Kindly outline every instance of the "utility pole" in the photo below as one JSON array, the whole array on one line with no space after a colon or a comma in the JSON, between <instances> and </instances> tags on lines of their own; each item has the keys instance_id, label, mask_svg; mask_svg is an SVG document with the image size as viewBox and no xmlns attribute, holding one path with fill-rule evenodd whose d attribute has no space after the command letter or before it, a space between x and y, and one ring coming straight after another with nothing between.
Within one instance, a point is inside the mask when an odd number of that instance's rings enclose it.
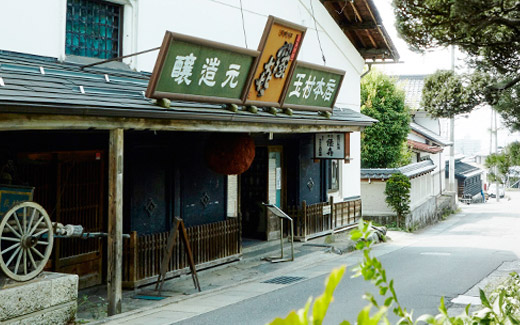
<instances>
[{"instance_id":1,"label":"utility pole","mask_svg":"<svg viewBox=\"0 0 520 325\"><path fill-rule=\"evenodd\" d=\"M452 115L450 118L450 142L451 142L449 162L449 190L455 192L455 198L457 201L457 191L455 187L455 171L454 148L454 137L455 127L454 123L456 118ZM455 72L455 48L452 44L451 49L451 70Z\"/></svg>"},{"instance_id":2,"label":"utility pole","mask_svg":"<svg viewBox=\"0 0 520 325\"><path fill-rule=\"evenodd\" d=\"M497 115L496 110L492 110L494 111L494 116L495 132L494 130L495 136L495 153L497 156L498 152L498 138L497 119ZM498 177L498 165L495 165L495 174L496 194L496 201L499 202L500 200L500 195Z\"/></svg>"}]
</instances>

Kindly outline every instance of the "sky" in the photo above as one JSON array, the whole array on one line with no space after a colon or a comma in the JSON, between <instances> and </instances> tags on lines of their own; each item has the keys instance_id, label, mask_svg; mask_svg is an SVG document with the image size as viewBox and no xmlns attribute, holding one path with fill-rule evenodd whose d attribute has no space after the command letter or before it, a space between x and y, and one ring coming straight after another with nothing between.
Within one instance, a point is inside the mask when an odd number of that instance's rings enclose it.
<instances>
[{"instance_id":1,"label":"sky","mask_svg":"<svg viewBox=\"0 0 520 325\"><path fill-rule=\"evenodd\" d=\"M395 20L391 0L374 0L382 19L385 27L400 55L400 61L405 63L374 65L373 67L390 75L403 75L432 74L438 69L451 69L451 53L450 49L440 49L423 54L416 53L411 51L406 43L398 35L394 25ZM473 143L477 140L480 144L480 152L488 153L490 144L491 112L491 108L486 107L475 110L467 116L457 118L455 122L455 140L465 141ZM500 123L500 118L499 116L498 131L498 146L504 146L509 143L515 141L520 141L520 133L516 132L512 133ZM464 55L461 53L455 50L455 70L465 70L464 60Z\"/></svg>"}]
</instances>

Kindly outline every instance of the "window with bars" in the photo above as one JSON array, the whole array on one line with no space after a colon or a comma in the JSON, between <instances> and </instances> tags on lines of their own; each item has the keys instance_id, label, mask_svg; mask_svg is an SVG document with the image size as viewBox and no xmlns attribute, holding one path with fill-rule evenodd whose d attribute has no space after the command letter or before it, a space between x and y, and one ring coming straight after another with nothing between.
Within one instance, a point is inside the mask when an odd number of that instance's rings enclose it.
<instances>
[{"instance_id":1,"label":"window with bars","mask_svg":"<svg viewBox=\"0 0 520 325\"><path fill-rule=\"evenodd\" d=\"M94 0L67 0L67 7L66 34L66 54L105 59L114 58L120 56L121 49L122 21L123 6L109 2Z\"/></svg>"}]
</instances>

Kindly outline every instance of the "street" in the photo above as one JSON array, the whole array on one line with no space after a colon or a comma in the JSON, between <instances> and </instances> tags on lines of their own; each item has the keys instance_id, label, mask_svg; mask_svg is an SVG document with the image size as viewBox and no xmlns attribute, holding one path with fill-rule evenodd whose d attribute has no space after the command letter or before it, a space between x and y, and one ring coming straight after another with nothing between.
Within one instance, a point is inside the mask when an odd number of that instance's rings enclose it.
<instances>
[{"instance_id":1,"label":"street","mask_svg":"<svg viewBox=\"0 0 520 325\"><path fill-rule=\"evenodd\" d=\"M395 279L395 286L400 303L409 310L413 310L416 317L425 313L435 314L441 297L445 295L447 306L453 298L463 294L497 268L504 262L516 260L520 257L517 234L520 230L520 215L519 210L520 192L508 192L505 199L497 203L494 199L485 204L462 205L460 212L437 224L412 234L391 232L388 235L396 239L375 246L373 252L380 260L387 271L387 277ZM282 286L278 289L228 306L217 310L184 320L179 324L264 324L277 317L283 317L291 310L303 307L309 296L318 296L323 290L325 276L307 277L307 278L292 285ZM336 324L345 319L355 321L358 312L367 304L361 297L364 292L372 290L373 286L363 280L350 278L351 266L359 261L361 255L357 252L338 256L334 263L348 265L348 270L335 292L335 299L330 308L325 319L325 324ZM313 266L315 271L321 270L325 267L330 268L329 264Z\"/></svg>"}]
</instances>

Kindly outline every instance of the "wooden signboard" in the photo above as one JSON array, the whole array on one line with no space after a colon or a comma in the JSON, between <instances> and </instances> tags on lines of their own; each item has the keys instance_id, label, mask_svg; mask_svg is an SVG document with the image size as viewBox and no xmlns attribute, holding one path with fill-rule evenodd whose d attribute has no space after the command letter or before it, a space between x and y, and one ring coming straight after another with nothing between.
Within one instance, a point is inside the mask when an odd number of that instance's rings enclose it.
<instances>
[{"instance_id":1,"label":"wooden signboard","mask_svg":"<svg viewBox=\"0 0 520 325\"><path fill-rule=\"evenodd\" d=\"M189 243L189 239L187 233L183 220L175 216L174 220L174 224L170 232L168 239L167 244L163 258L161 264L160 273L158 277L155 289L159 291L159 296L161 293L162 287L164 283L166 274L174 249L177 237L180 235L183 242L185 246L185 251L188 259L195 288L200 292L201 290L198 278L191 248Z\"/></svg>"},{"instance_id":2,"label":"wooden signboard","mask_svg":"<svg viewBox=\"0 0 520 325\"><path fill-rule=\"evenodd\" d=\"M171 32L167 31L145 95L150 98L169 98L173 99L225 103L242 103L250 77L251 71L259 52Z\"/></svg>"},{"instance_id":3,"label":"wooden signboard","mask_svg":"<svg viewBox=\"0 0 520 325\"><path fill-rule=\"evenodd\" d=\"M249 91L245 100L245 104L252 105L280 107L284 89L291 73L305 34L306 28L271 16L269 16L261 41L258 48L261 53L255 64L253 76L248 87Z\"/></svg>"},{"instance_id":4,"label":"wooden signboard","mask_svg":"<svg viewBox=\"0 0 520 325\"><path fill-rule=\"evenodd\" d=\"M321 66L303 62L297 61L289 82L288 86L285 91L282 107L291 108L301 110L324 111L332 111L334 105L336 101L345 73L344 71Z\"/></svg>"},{"instance_id":5,"label":"wooden signboard","mask_svg":"<svg viewBox=\"0 0 520 325\"><path fill-rule=\"evenodd\" d=\"M315 159L345 159L345 137L344 133L316 133L315 136Z\"/></svg>"}]
</instances>

